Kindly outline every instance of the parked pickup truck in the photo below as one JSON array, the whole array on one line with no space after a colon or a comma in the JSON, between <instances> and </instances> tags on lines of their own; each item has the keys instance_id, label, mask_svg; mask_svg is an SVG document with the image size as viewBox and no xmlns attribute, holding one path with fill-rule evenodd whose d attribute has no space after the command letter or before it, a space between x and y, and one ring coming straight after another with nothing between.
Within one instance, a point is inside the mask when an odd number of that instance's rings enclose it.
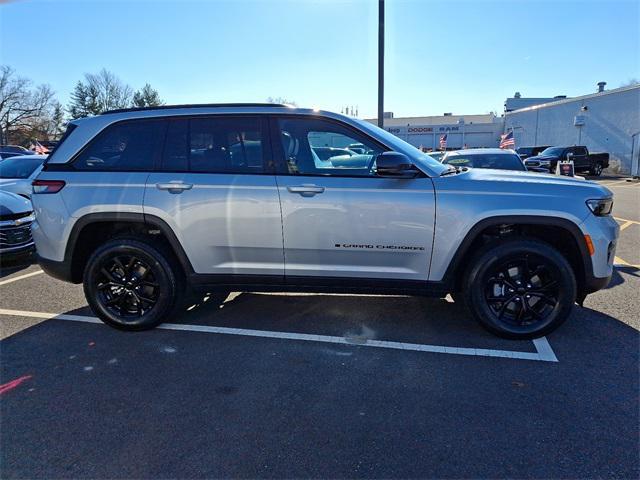
<instances>
[{"instance_id":1,"label":"parked pickup truck","mask_svg":"<svg viewBox=\"0 0 640 480\"><path fill-rule=\"evenodd\" d=\"M555 171L557 162L571 159L574 163L575 171L587 171L592 175L597 176L601 175L603 169L609 166L609 153L589 153L588 148L584 146L556 147L548 147L538 155L527 158L524 163L529 170L547 169L552 172Z\"/></svg>"}]
</instances>

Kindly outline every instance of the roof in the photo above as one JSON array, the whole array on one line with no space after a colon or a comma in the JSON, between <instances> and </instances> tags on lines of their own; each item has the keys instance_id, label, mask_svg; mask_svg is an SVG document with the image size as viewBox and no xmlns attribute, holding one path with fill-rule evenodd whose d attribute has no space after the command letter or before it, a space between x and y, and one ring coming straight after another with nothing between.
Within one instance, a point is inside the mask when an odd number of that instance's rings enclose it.
<instances>
[{"instance_id":1,"label":"roof","mask_svg":"<svg viewBox=\"0 0 640 480\"><path fill-rule=\"evenodd\" d=\"M616 94L634 90L640 90L640 83L632 85L594 93L581 96L562 99L523 108L505 113L508 115L519 112L530 111L538 109L575 102L581 102L588 99L597 98L608 95Z\"/></svg>"},{"instance_id":2,"label":"roof","mask_svg":"<svg viewBox=\"0 0 640 480\"><path fill-rule=\"evenodd\" d=\"M515 110L550 102L550 101L559 100L559 98L549 97L541 97L537 98L533 97L529 98L516 97L506 98L504 105L505 111L509 112ZM561 99L565 99L564 97Z\"/></svg>"},{"instance_id":3,"label":"roof","mask_svg":"<svg viewBox=\"0 0 640 480\"><path fill-rule=\"evenodd\" d=\"M143 107L135 107L119 109L115 109L102 112L100 115L129 112L162 110L167 109L199 108L234 107L287 107L290 105L270 103L212 103L210 104L187 104L167 105Z\"/></svg>"},{"instance_id":4,"label":"roof","mask_svg":"<svg viewBox=\"0 0 640 480\"><path fill-rule=\"evenodd\" d=\"M463 119L465 124L494 123L498 117L491 113L487 114L453 115L422 116L418 117L397 117L384 119L384 127L415 125L457 125L459 120ZM365 119L371 123L377 123L377 119Z\"/></svg>"},{"instance_id":5,"label":"roof","mask_svg":"<svg viewBox=\"0 0 640 480\"><path fill-rule=\"evenodd\" d=\"M507 149L493 148L477 148L475 149L466 149L458 150L447 152L447 156L463 155L470 156L474 155L487 154L515 154L514 150Z\"/></svg>"}]
</instances>

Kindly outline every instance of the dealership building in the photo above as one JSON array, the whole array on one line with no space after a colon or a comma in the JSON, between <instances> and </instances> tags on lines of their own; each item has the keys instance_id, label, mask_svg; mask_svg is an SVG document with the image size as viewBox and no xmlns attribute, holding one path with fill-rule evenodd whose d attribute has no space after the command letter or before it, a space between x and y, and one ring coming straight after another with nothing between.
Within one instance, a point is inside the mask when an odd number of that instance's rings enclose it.
<instances>
[{"instance_id":1,"label":"dealership building","mask_svg":"<svg viewBox=\"0 0 640 480\"><path fill-rule=\"evenodd\" d=\"M492 113L476 115L454 115L448 112L441 116L405 117L396 117L390 112L385 113L384 128L414 146L437 150L441 136L447 133L447 149L490 147L499 147L500 135L513 130L516 147L549 145L556 146L584 145L592 152L606 152L610 154L610 172L639 175L640 135L640 84L607 90L604 82L599 82L596 93L570 98L560 96L544 98L525 98L518 93L504 102L505 112L499 117ZM369 119L371 123L376 123L376 119Z\"/></svg>"},{"instance_id":2,"label":"dealership building","mask_svg":"<svg viewBox=\"0 0 640 480\"><path fill-rule=\"evenodd\" d=\"M459 149L464 147L471 148L498 146L504 127L503 119L492 113L472 115L454 115L448 112L441 116L405 117L394 117L392 112L386 112L384 120L384 128L402 139L415 146L435 150L439 149L439 140L442 135L447 134L447 149ZM376 123L376 119L368 119L371 123Z\"/></svg>"},{"instance_id":3,"label":"dealership building","mask_svg":"<svg viewBox=\"0 0 640 480\"><path fill-rule=\"evenodd\" d=\"M638 175L638 158L640 154L640 84L608 90L604 90L605 82L600 82L596 93L577 97L555 99L551 101L506 112L504 119L504 132L514 131L516 146L558 145L584 145L592 152L608 152L610 156L610 171L620 173Z\"/></svg>"}]
</instances>

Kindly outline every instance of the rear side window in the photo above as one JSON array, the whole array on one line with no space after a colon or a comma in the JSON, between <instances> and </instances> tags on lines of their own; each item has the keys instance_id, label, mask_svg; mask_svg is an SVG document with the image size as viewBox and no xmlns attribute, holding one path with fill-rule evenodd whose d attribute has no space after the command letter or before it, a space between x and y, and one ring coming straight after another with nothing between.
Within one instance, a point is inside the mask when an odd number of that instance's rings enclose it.
<instances>
[{"instance_id":1,"label":"rear side window","mask_svg":"<svg viewBox=\"0 0 640 480\"><path fill-rule=\"evenodd\" d=\"M187 171L197 173L251 173L258 174L264 172L263 149L263 136L260 118L250 117L231 117L220 116L212 117L172 120L169 124L165 141L162 168L166 171Z\"/></svg>"},{"instance_id":2,"label":"rear side window","mask_svg":"<svg viewBox=\"0 0 640 480\"><path fill-rule=\"evenodd\" d=\"M112 171L141 171L152 170L154 165L154 153L160 137L161 129L164 122L155 120L137 120L112 125L99 134L80 154L74 162L74 167L79 170Z\"/></svg>"}]
</instances>

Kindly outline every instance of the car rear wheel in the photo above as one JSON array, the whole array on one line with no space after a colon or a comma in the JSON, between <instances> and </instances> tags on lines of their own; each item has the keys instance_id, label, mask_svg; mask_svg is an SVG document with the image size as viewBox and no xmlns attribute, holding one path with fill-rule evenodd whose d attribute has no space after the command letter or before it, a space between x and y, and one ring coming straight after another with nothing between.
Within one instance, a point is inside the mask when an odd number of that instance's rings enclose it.
<instances>
[{"instance_id":1,"label":"car rear wheel","mask_svg":"<svg viewBox=\"0 0 640 480\"><path fill-rule=\"evenodd\" d=\"M590 174L591 173L594 176L599 176L601 175L603 170L603 166L601 163L597 162L592 166Z\"/></svg>"},{"instance_id":2,"label":"car rear wheel","mask_svg":"<svg viewBox=\"0 0 640 480\"><path fill-rule=\"evenodd\" d=\"M92 254L86 266L83 279L85 296L93 312L108 325L125 330L143 330L153 328L162 322L178 303L181 291L177 268L174 264L172 257L159 246L152 245L134 238L121 238L105 243Z\"/></svg>"},{"instance_id":3,"label":"car rear wheel","mask_svg":"<svg viewBox=\"0 0 640 480\"><path fill-rule=\"evenodd\" d=\"M465 301L476 319L488 330L502 337L514 339L529 339L544 336L557 328L568 318L576 298L576 281L571 267L562 254L548 244L534 240L509 240L485 246L478 254L467 271L464 290Z\"/></svg>"}]
</instances>

